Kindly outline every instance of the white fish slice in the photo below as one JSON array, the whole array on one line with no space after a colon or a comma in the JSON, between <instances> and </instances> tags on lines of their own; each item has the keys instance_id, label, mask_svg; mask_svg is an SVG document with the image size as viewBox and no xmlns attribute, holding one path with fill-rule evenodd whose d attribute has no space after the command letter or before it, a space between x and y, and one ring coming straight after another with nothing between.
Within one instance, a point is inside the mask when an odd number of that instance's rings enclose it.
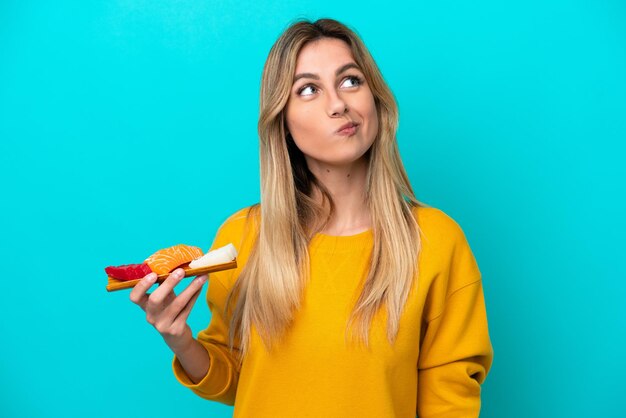
<instances>
[{"instance_id":1,"label":"white fish slice","mask_svg":"<svg viewBox=\"0 0 626 418\"><path fill-rule=\"evenodd\" d=\"M233 245L229 243L227 245L208 252L208 253L194 260L189 263L189 267L194 269L199 268L206 267L219 264L227 263L235 259L238 255L237 251Z\"/></svg>"}]
</instances>

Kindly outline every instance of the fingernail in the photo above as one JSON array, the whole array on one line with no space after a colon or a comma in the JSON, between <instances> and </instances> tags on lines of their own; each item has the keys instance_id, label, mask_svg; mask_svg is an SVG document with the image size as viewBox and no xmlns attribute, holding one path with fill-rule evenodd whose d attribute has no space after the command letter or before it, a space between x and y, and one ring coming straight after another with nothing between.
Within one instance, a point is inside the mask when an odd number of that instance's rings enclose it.
<instances>
[{"instance_id":1,"label":"fingernail","mask_svg":"<svg viewBox=\"0 0 626 418\"><path fill-rule=\"evenodd\" d=\"M207 278L207 276L205 275L203 275L201 276L196 279L200 284L204 284L206 282Z\"/></svg>"},{"instance_id":2,"label":"fingernail","mask_svg":"<svg viewBox=\"0 0 626 418\"><path fill-rule=\"evenodd\" d=\"M149 274L146 277L147 282L151 283L155 281L157 277L157 276L154 272Z\"/></svg>"}]
</instances>

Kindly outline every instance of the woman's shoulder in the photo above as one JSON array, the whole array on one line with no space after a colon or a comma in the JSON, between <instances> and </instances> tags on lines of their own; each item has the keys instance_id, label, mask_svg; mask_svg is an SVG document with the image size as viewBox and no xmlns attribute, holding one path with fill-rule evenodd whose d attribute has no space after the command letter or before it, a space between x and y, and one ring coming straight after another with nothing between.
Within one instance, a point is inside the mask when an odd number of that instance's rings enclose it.
<instances>
[{"instance_id":1,"label":"woman's shoulder","mask_svg":"<svg viewBox=\"0 0 626 418\"><path fill-rule=\"evenodd\" d=\"M252 219L254 219L260 215L260 204L256 204L252 205L241 208L230 214L223 223L222 226L229 225L229 226L240 225L250 221Z\"/></svg>"},{"instance_id":2,"label":"woman's shoulder","mask_svg":"<svg viewBox=\"0 0 626 418\"><path fill-rule=\"evenodd\" d=\"M260 206L256 204L239 209L227 216L218 229L212 248L218 248L229 243L237 242L242 244L245 238L254 232L258 230L260 215Z\"/></svg>"},{"instance_id":3,"label":"woman's shoulder","mask_svg":"<svg viewBox=\"0 0 626 418\"><path fill-rule=\"evenodd\" d=\"M234 228L241 228L247 224L251 222L257 222L260 218L260 204L257 203L252 205L241 208L230 214L222 224L221 228L225 227Z\"/></svg>"},{"instance_id":4,"label":"woman's shoulder","mask_svg":"<svg viewBox=\"0 0 626 418\"><path fill-rule=\"evenodd\" d=\"M465 240L465 235L462 228L456 220L450 215L441 209L421 203L411 208L421 232L428 238L441 238L448 242L452 241Z\"/></svg>"},{"instance_id":5,"label":"woman's shoulder","mask_svg":"<svg viewBox=\"0 0 626 418\"><path fill-rule=\"evenodd\" d=\"M482 277L477 262L465 233L457 221L447 213L440 209L431 207L418 207L413 209L419 226L422 242L422 249L427 253L422 259L429 264L432 271L447 273L445 274L432 274L440 278L446 289L453 291L474 282Z\"/></svg>"}]
</instances>

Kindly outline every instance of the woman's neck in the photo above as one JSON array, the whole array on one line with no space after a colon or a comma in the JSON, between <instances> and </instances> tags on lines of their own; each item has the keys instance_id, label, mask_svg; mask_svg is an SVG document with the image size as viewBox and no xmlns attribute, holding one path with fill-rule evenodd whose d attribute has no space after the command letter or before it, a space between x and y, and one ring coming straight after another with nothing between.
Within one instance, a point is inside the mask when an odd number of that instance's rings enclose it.
<instances>
[{"instance_id":1,"label":"woman's neck","mask_svg":"<svg viewBox=\"0 0 626 418\"><path fill-rule=\"evenodd\" d=\"M318 162L309 162L309 169L329 192L335 205L335 210L322 232L331 235L352 235L371 228L371 221L370 212L365 197L368 162L362 158L348 166L337 166L325 165ZM313 198L322 205L322 196L318 189L314 189ZM325 203L326 215L330 209L329 205Z\"/></svg>"}]
</instances>

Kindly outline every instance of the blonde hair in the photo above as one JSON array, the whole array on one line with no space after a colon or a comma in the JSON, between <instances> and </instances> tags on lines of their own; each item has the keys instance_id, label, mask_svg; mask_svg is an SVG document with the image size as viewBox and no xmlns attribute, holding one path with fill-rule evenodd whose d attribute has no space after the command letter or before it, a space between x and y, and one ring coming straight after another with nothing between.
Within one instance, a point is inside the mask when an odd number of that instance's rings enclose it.
<instances>
[{"instance_id":1,"label":"blonde hair","mask_svg":"<svg viewBox=\"0 0 626 418\"><path fill-rule=\"evenodd\" d=\"M369 270L361 292L346 326L346 336L351 329L359 341L368 345L368 330L377 311L387 305L387 338L391 344L395 341L402 312L414 279L418 276L417 263L421 244L418 225L412 212L414 206L425 206L416 200L400 157L396 140L398 113L396 101L373 59L358 35L341 23L330 19L321 19L314 22L298 21L285 30L270 50L262 75L258 129L260 141L261 203L250 208L249 219L254 219L256 236L249 258L228 297L226 306L231 305L231 298L238 297L230 322L230 346L232 351L235 339L239 340L241 360L249 348L250 331L253 325L269 351L291 324L294 311L300 307L303 291L308 280L309 262L308 245L312 236L326 225L311 229L323 212L320 204L312 199L312 191L315 187L330 205L331 215L334 207L330 194L308 169L302 154L286 134L285 110L292 84L298 55L304 45L322 38L336 38L344 41L350 48L355 61L362 71L374 97L379 119L379 131L367 155L369 162L366 190L366 200L370 210L374 241Z\"/></svg>"}]
</instances>

